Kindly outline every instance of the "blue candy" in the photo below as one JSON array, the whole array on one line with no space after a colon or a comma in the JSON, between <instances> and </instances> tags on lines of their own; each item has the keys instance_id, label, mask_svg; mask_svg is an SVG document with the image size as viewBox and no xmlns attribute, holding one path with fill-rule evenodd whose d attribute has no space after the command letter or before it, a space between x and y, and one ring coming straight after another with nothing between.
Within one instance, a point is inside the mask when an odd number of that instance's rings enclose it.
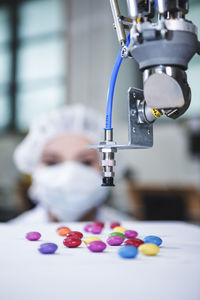
<instances>
[{"instance_id":1,"label":"blue candy","mask_svg":"<svg viewBox=\"0 0 200 300\"><path fill-rule=\"evenodd\" d=\"M151 235L149 236L147 236L143 239L144 243L151 243L156 245L159 246L162 244L162 239L157 236Z\"/></svg>"},{"instance_id":2,"label":"blue candy","mask_svg":"<svg viewBox=\"0 0 200 300\"><path fill-rule=\"evenodd\" d=\"M136 257L138 253L138 249L136 247L129 245L121 247L118 251L119 256L121 256L123 258L134 258Z\"/></svg>"},{"instance_id":3,"label":"blue candy","mask_svg":"<svg viewBox=\"0 0 200 300\"><path fill-rule=\"evenodd\" d=\"M52 243L44 243L43 245L42 243L38 249L41 254L51 254L55 253L56 249L57 251L58 246L56 244Z\"/></svg>"}]
</instances>

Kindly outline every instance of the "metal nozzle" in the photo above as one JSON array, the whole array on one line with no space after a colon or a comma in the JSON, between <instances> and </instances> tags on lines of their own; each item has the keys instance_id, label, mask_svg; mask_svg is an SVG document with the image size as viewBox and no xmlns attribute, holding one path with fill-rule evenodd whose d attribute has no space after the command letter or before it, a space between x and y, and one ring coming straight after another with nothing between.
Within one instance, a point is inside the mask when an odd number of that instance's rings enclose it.
<instances>
[{"instance_id":1,"label":"metal nozzle","mask_svg":"<svg viewBox=\"0 0 200 300\"><path fill-rule=\"evenodd\" d=\"M114 158L114 153L118 150L114 147L115 143L113 141L113 131L112 129L106 130L108 129L105 129L104 134L104 142L100 143L105 146L99 150L102 152L102 159L101 164L103 168L102 178L103 176L102 186L114 186L114 175L115 175L114 171L114 167L116 164L116 162ZM111 146L113 143L113 147L111 147L107 148L106 145L107 145Z\"/></svg>"},{"instance_id":2,"label":"metal nozzle","mask_svg":"<svg viewBox=\"0 0 200 300\"><path fill-rule=\"evenodd\" d=\"M100 186L115 186L114 183L113 177L103 177L102 181L102 185Z\"/></svg>"}]
</instances>

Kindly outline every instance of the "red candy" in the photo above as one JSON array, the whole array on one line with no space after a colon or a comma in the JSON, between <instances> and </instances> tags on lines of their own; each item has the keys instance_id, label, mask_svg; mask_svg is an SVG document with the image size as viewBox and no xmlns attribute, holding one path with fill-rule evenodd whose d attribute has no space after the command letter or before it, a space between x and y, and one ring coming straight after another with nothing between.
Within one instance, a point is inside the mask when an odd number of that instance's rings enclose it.
<instances>
[{"instance_id":1,"label":"red candy","mask_svg":"<svg viewBox=\"0 0 200 300\"><path fill-rule=\"evenodd\" d=\"M82 239L83 235L81 232L76 231L72 231L67 234L67 238L72 238L70 237Z\"/></svg>"},{"instance_id":2,"label":"red candy","mask_svg":"<svg viewBox=\"0 0 200 300\"><path fill-rule=\"evenodd\" d=\"M99 221L95 221L93 224L93 225L98 226L104 228L104 223Z\"/></svg>"},{"instance_id":3,"label":"red candy","mask_svg":"<svg viewBox=\"0 0 200 300\"><path fill-rule=\"evenodd\" d=\"M124 242L124 245L128 245L135 246L137 249L141 244L145 243L140 239L136 238L131 238L129 239Z\"/></svg>"},{"instance_id":4,"label":"red candy","mask_svg":"<svg viewBox=\"0 0 200 300\"><path fill-rule=\"evenodd\" d=\"M118 226L120 226L120 223L118 222L114 222L110 224L110 228L113 229Z\"/></svg>"},{"instance_id":5,"label":"red candy","mask_svg":"<svg viewBox=\"0 0 200 300\"><path fill-rule=\"evenodd\" d=\"M81 243L82 242L81 239L73 237L68 238L64 239L63 243L66 247L73 248L78 247Z\"/></svg>"}]
</instances>

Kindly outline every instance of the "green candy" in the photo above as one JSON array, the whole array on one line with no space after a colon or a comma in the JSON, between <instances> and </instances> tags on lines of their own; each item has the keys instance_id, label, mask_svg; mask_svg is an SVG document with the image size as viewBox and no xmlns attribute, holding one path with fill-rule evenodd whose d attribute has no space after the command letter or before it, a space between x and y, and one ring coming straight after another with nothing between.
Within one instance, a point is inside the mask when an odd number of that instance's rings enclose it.
<instances>
[{"instance_id":1,"label":"green candy","mask_svg":"<svg viewBox=\"0 0 200 300\"><path fill-rule=\"evenodd\" d=\"M123 234L118 232L113 232L109 234L109 237L114 236L120 236L124 238L125 240L126 238L127 237Z\"/></svg>"}]
</instances>

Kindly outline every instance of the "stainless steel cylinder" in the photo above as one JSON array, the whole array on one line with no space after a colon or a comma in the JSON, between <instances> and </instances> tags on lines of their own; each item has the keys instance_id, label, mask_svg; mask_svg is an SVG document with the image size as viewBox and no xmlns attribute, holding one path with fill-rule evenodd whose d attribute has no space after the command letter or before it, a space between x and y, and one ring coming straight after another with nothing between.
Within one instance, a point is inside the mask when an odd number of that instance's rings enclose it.
<instances>
[{"instance_id":1,"label":"stainless steel cylinder","mask_svg":"<svg viewBox=\"0 0 200 300\"><path fill-rule=\"evenodd\" d=\"M144 96L148 106L154 109L162 109L182 107L185 102L184 98L185 98L184 88L183 84L188 81L184 70L180 68L172 66L166 66L160 65L158 66L152 67L148 69L144 70L143 74L144 90Z\"/></svg>"},{"instance_id":2,"label":"stainless steel cylinder","mask_svg":"<svg viewBox=\"0 0 200 300\"><path fill-rule=\"evenodd\" d=\"M114 22L115 27L117 32L117 36L120 43L123 44L126 42L126 36L123 24L119 22L119 19L121 16L118 1L119 0L110 0L110 3L113 16Z\"/></svg>"},{"instance_id":3,"label":"stainless steel cylinder","mask_svg":"<svg viewBox=\"0 0 200 300\"><path fill-rule=\"evenodd\" d=\"M162 14L168 11L184 11L182 12L187 13L189 8L189 1L187 0L158 0L158 10L160 14Z\"/></svg>"},{"instance_id":4,"label":"stainless steel cylinder","mask_svg":"<svg viewBox=\"0 0 200 300\"><path fill-rule=\"evenodd\" d=\"M127 0L127 4L130 17L136 19L138 15L138 10L137 1L135 0Z\"/></svg>"},{"instance_id":5,"label":"stainless steel cylinder","mask_svg":"<svg viewBox=\"0 0 200 300\"><path fill-rule=\"evenodd\" d=\"M113 140L113 130L111 129L105 129L104 132L104 140L108 142L114 141Z\"/></svg>"}]
</instances>

